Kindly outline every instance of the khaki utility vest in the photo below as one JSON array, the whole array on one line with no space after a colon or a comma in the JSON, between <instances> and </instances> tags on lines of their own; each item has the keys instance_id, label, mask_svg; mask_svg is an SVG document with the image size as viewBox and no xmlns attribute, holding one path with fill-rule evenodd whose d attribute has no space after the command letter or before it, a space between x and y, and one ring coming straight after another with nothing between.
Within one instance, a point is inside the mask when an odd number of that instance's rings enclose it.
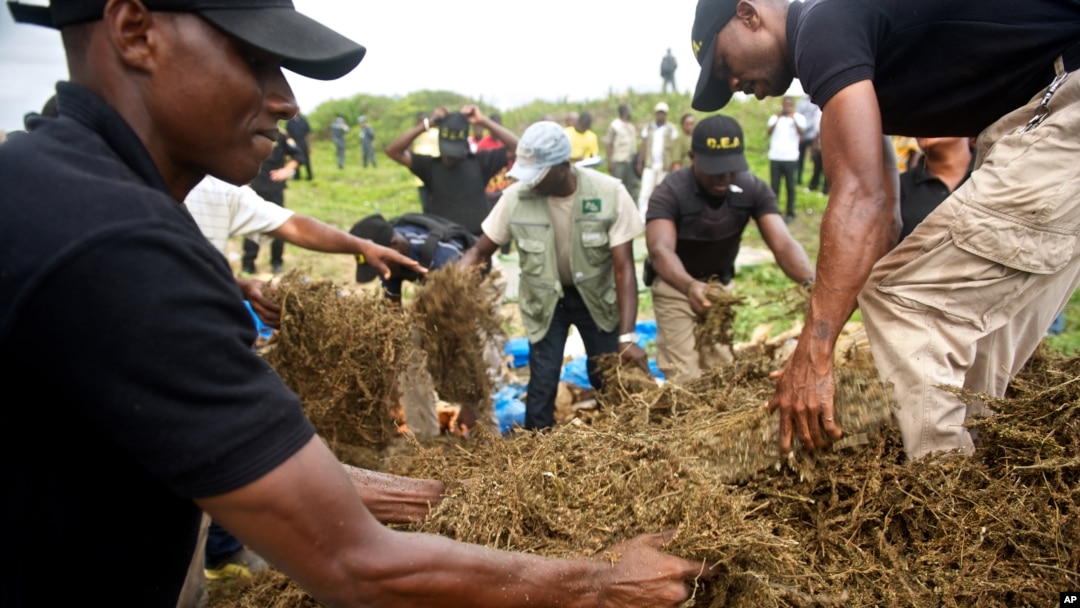
<instances>
[{"instance_id":1,"label":"khaki utility vest","mask_svg":"<svg viewBox=\"0 0 1080 608\"><path fill-rule=\"evenodd\" d=\"M617 195L619 183L591 170L576 168L577 186L573 202L570 265L574 285L582 297L595 323L602 331L613 331L618 325L620 317L617 302L612 258L608 234L617 217ZM505 192L511 234L519 252L520 263L519 308L531 343L536 343L546 335L557 304L564 294L557 268L555 240L547 197L535 195L525 188L513 188Z\"/></svg>"}]
</instances>

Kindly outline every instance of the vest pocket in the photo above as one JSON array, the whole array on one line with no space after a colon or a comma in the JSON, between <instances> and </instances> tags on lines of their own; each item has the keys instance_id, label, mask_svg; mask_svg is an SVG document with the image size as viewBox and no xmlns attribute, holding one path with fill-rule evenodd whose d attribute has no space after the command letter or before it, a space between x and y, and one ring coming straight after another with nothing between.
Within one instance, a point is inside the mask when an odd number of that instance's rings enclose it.
<instances>
[{"instance_id":1,"label":"vest pocket","mask_svg":"<svg viewBox=\"0 0 1080 608\"><path fill-rule=\"evenodd\" d=\"M609 243L608 226L606 222L584 221L578 225L582 248L587 262L592 266L602 265L610 260L611 254Z\"/></svg>"},{"instance_id":2,"label":"vest pocket","mask_svg":"<svg viewBox=\"0 0 1080 608\"><path fill-rule=\"evenodd\" d=\"M520 269L524 273L533 276L539 276L542 272L545 259L546 247L543 241L532 239L521 239L516 242L519 252Z\"/></svg>"}]
</instances>

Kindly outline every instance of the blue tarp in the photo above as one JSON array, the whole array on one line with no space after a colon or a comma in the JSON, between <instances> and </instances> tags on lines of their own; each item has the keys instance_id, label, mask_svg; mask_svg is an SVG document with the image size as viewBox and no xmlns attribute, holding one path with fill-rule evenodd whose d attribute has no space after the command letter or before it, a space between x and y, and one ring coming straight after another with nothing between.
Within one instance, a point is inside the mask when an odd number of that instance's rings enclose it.
<instances>
[{"instance_id":1,"label":"blue tarp","mask_svg":"<svg viewBox=\"0 0 1080 608\"><path fill-rule=\"evenodd\" d=\"M520 426L524 424L525 414L525 404L520 400L525 393L525 386L518 383L512 383L495 393L493 397L495 412L501 434L505 434L514 426Z\"/></svg>"}]
</instances>

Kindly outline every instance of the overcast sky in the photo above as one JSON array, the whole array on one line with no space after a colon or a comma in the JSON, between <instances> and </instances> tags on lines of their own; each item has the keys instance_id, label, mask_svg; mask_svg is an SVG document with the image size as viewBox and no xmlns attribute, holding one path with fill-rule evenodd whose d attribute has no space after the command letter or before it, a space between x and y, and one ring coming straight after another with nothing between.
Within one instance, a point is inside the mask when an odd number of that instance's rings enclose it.
<instances>
[{"instance_id":1,"label":"overcast sky","mask_svg":"<svg viewBox=\"0 0 1080 608\"><path fill-rule=\"evenodd\" d=\"M486 101L504 110L537 98L574 100L605 97L609 90L652 90L660 88L659 63L666 50L671 47L679 63L675 80L682 91L694 87L699 70L690 48L690 32L697 0L293 0L299 10L368 47L368 55L356 70L338 81L320 82L286 72L302 109L310 110L327 99L344 98L360 93L399 95L422 89L451 90ZM21 129L22 115L38 109L52 93L55 82L68 77L58 32L44 28L14 24L5 7L0 16L0 129ZM46 0L28 0L43 5Z\"/></svg>"}]
</instances>

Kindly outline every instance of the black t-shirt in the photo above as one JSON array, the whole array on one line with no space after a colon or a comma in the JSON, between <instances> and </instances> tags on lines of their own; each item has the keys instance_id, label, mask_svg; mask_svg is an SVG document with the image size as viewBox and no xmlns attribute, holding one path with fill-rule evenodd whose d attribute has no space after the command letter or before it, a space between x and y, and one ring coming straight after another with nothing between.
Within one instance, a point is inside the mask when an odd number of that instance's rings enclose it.
<instances>
[{"instance_id":1,"label":"black t-shirt","mask_svg":"<svg viewBox=\"0 0 1080 608\"><path fill-rule=\"evenodd\" d=\"M451 220L478 237L482 234L481 224L492 208L485 191L488 181L508 164L506 147L472 153L452 168L444 165L439 158L417 154L411 155L411 171L424 182L430 190L431 196L429 207L425 212Z\"/></svg>"},{"instance_id":2,"label":"black t-shirt","mask_svg":"<svg viewBox=\"0 0 1080 608\"><path fill-rule=\"evenodd\" d=\"M8 397L0 415L5 436L0 453L0 489L6 523L0 568L0 606L59 606L84 604L87 593L120 578L124 605L174 607L195 545L200 513L191 499L229 492L261 478L300 449L314 436L297 400L268 365L250 350L255 330L224 258L207 242L184 207L167 195L165 184L144 147L122 118L91 92L63 82L58 87L61 117L19 140L0 146L0 214L0 362ZM62 562L61 582L52 566Z\"/></svg>"},{"instance_id":3,"label":"black t-shirt","mask_svg":"<svg viewBox=\"0 0 1080 608\"><path fill-rule=\"evenodd\" d=\"M719 199L709 195L701 189L694 176L692 167L687 167L669 174L651 195L646 216L646 222L658 219L667 219L675 222L677 233L676 252L688 274L697 279L706 280L714 276L726 284L734 277L734 263L740 248L742 234L751 217L756 220L769 213L780 214L776 197L768 185L748 171L739 173L733 183L741 192L730 190L727 196Z\"/></svg>"},{"instance_id":4,"label":"black t-shirt","mask_svg":"<svg viewBox=\"0 0 1080 608\"><path fill-rule=\"evenodd\" d=\"M872 80L878 97L884 133L913 136L975 136L1000 117L1021 106L1049 85L1054 76L1053 60L1065 53L1067 68L1076 69L1080 61L1080 0L808 0L790 4L786 31L798 78L814 103L824 108L832 96L847 86L863 80Z\"/></svg>"}]
</instances>

